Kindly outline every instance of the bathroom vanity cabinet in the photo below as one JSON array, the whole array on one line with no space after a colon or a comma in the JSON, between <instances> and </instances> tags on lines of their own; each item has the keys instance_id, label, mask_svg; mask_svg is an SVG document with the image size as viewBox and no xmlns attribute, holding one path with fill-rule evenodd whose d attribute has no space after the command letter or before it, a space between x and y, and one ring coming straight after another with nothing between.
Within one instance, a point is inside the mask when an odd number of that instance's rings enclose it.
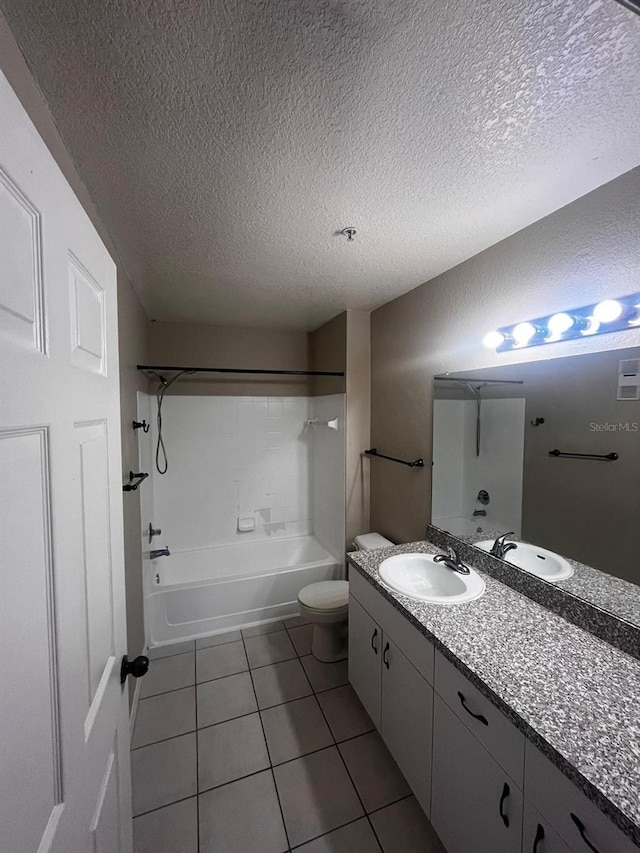
<instances>
[{"instance_id":1,"label":"bathroom vanity cabinet","mask_svg":"<svg viewBox=\"0 0 640 853\"><path fill-rule=\"evenodd\" d=\"M349 652L349 680L449 853L634 853L640 849L548 759L525 736L511 721L398 610L377 588L357 571L350 571Z\"/></svg>"},{"instance_id":2,"label":"bathroom vanity cabinet","mask_svg":"<svg viewBox=\"0 0 640 853\"><path fill-rule=\"evenodd\" d=\"M351 683L426 814L430 815L433 694L433 645L409 624L366 581L359 579L364 585L350 583L349 626L349 678Z\"/></svg>"}]
</instances>

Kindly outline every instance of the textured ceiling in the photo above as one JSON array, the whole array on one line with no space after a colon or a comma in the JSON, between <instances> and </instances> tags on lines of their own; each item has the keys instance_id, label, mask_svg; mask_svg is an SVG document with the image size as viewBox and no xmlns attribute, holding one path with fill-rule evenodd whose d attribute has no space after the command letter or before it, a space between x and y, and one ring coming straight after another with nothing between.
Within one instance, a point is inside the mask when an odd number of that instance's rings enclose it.
<instances>
[{"instance_id":1,"label":"textured ceiling","mask_svg":"<svg viewBox=\"0 0 640 853\"><path fill-rule=\"evenodd\" d=\"M129 274L152 319L312 329L345 308L373 309L639 164L640 18L611 0L454 0L92 0L0 0L3 9ZM359 229L353 244L335 233L348 224Z\"/></svg>"}]
</instances>

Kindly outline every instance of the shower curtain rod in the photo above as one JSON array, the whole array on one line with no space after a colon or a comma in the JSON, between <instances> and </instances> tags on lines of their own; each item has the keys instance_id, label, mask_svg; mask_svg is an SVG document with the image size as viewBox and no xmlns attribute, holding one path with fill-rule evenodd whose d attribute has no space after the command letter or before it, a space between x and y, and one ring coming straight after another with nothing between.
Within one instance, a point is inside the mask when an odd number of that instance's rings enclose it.
<instances>
[{"instance_id":1,"label":"shower curtain rod","mask_svg":"<svg viewBox=\"0 0 640 853\"><path fill-rule=\"evenodd\" d=\"M447 376L434 376L434 380L439 381L474 383L480 382L484 384L516 384L520 385L524 384L524 380L503 380L491 379L471 378Z\"/></svg>"},{"instance_id":2,"label":"shower curtain rod","mask_svg":"<svg viewBox=\"0 0 640 853\"><path fill-rule=\"evenodd\" d=\"M286 375L309 376L326 376L345 377L344 371L307 371L285 370L246 369L224 368L192 367L158 365L142 365L138 364L137 369L141 371L154 371L197 373L241 374L260 375Z\"/></svg>"}]
</instances>

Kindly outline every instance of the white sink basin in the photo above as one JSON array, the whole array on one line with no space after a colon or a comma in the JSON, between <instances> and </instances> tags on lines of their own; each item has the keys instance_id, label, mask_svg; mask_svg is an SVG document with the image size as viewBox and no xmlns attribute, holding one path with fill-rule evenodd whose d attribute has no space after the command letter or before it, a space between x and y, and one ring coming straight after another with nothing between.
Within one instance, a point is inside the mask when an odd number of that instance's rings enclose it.
<instances>
[{"instance_id":1,"label":"white sink basin","mask_svg":"<svg viewBox=\"0 0 640 853\"><path fill-rule=\"evenodd\" d=\"M397 555L384 560L379 567L379 573L382 580L395 591L412 598L438 604L458 604L474 600L482 595L485 589L485 582L472 568L467 576L449 568L441 562L434 562L434 555L418 553L410 553Z\"/></svg>"},{"instance_id":2,"label":"white sink basin","mask_svg":"<svg viewBox=\"0 0 640 853\"><path fill-rule=\"evenodd\" d=\"M536 576L549 582L556 582L568 578L574 573L574 569L565 559L551 551L528 543L518 541L516 549L509 550L504 556L504 560ZM489 553L494 543L490 540L473 543L478 547Z\"/></svg>"}]
</instances>

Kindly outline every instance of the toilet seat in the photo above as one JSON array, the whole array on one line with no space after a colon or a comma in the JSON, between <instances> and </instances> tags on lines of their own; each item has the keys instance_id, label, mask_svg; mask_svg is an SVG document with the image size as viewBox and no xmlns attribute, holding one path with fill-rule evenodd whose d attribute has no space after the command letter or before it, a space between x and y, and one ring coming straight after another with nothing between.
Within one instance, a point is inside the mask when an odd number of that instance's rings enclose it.
<instances>
[{"instance_id":1,"label":"toilet seat","mask_svg":"<svg viewBox=\"0 0 640 853\"><path fill-rule=\"evenodd\" d=\"M307 585L298 593L298 602L308 611L319 613L339 612L348 608L349 592L349 585L347 581L339 580L335 581L324 581Z\"/></svg>"}]
</instances>

